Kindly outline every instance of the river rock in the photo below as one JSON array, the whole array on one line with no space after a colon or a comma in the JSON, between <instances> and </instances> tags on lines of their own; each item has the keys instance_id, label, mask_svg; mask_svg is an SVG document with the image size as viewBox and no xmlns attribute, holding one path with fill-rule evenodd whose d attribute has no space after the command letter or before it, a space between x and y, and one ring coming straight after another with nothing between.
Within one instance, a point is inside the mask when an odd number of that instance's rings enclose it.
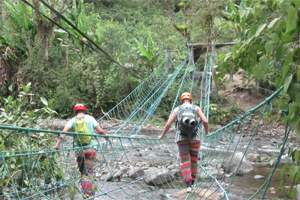
<instances>
[{"instance_id":1,"label":"river rock","mask_svg":"<svg viewBox=\"0 0 300 200\"><path fill-rule=\"evenodd\" d=\"M121 177L123 174L124 173L120 170L118 170L113 174L113 178L118 180L119 182L121 178Z\"/></svg>"},{"instance_id":2,"label":"river rock","mask_svg":"<svg viewBox=\"0 0 300 200\"><path fill-rule=\"evenodd\" d=\"M253 171L253 167L250 161L247 161L243 155L245 155L241 152L236 152L232 159L226 159L230 162L225 163L224 167L223 167L225 171L227 169L226 173L232 172L233 173L237 172L235 173L238 175L244 175L252 171ZM240 168L237 170L238 166ZM231 163L230 161L231 160Z\"/></svg>"},{"instance_id":3,"label":"river rock","mask_svg":"<svg viewBox=\"0 0 300 200\"><path fill-rule=\"evenodd\" d=\"M264 179L264 176L262 175L256 175L255 174L254 179L259 180L260 179Z\"/></svg>"},{"instance_id":4,"label":"river rock","mask_svg":"<svg viewBox=\"0 0 300 200\"><path fill-rule=\"evenodd\" d=\"M132 179L136 179L138 176L142 176L144 174L144 170L140 167L135 167L131 170L130 171L128 177Z\"/></svg>"},{"instance_id":5,"label":"river rock","mask_svg":"<svg viewBox=\"0 0 300 200\"><path fill-rule=\"evenodd\" d=\"M171 173L176 177L181 177L181 172L179 168L175 169L171 169Z\"/></svg>"},{"instance_id":6,"label":"river rock","mask_svg":"<svg viewBox=\"0 0 300 200\"><path fill-rule=\"evenodd\" d=\"M167 182L171 181L175 179L175 177L171 172L169 169L166 169L162 170L158 168L153 167L151 168L150 168L146 171L145 172L146 175L150 175L146 178L145 179L145 183L149 185L161 185Z\"/></svg>"},{"instance_id":7,"label":"river rock","mask_svg":"<svg viewBox=\"0 0 300 200\"><path fill-rule=\"evenodd\" d=\"M258 154L253 153L249 153L247 156L247 160L249 160L253 162L260 162L261 160L261 156Z\"/></svg>"},{"instance_id":8,"label":"river rock","mask_svg":"<svg viewBox=\"0 0 300 200\"><path fill-rule=\"evenodd\" d=\"M108 172L110 173L105 174L102 176L101 176L100 180L103 181L112 181L113 177L113 173L112 172Z\"/></svg>"}]
</instances>

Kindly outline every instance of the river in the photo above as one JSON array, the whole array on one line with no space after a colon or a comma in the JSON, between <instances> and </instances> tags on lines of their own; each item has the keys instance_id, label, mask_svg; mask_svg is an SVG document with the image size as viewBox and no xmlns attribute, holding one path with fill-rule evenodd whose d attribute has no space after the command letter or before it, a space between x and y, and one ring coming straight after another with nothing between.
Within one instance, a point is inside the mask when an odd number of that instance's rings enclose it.
<instances>
[{"instance_id":1,"label":"river","mask_svg":"<svg viewBox=\"0 0 300 200\"><path fill-rule=\"evenodd\" d=\"M269 165L269 161L262 163L253 163L253 171L245 175L241 176L236 176L230 189L229 198L232 200L249 199L261 186L265 181L273 170L273 166ZM279 151L280 151L279 146L282 142L283 134L275 136L271 134L257 134L253 139L250 146L256 148L249 148L248 153L259 153L262 157L277 158ZM283 191L279 191L279 186L281 179L281 169L286 159L282 159L281 163L274 173L264 199L280 199L285 200L291 199L286 196ZM144 137L156 137L160 135L161 131L155 131L144 131L140 132L139 136ZM174 152L172 153L177 153L177 147L174 143L174 138L172 138L172 134L169 133L166 142L169 147L173 147ZM246 135L240 142L240 151L243 152L245 147L249 141ZM298 141L294 137L290 137L288 142L288 146L292 145L294 141ZM261 175L260 179L253 178L257 175ZM111 129L108 133L115 133ZM282 156L285 158L287 157L286 153ZM290 184L288 182L284 185L288 186ZM252 199L260 199L259 197L255 197ZM239 138L238 134L236 137ZM165 163L160 163L163 165ZM139 191L135 191L138 193Z\"/></svg>"}]
</instances>

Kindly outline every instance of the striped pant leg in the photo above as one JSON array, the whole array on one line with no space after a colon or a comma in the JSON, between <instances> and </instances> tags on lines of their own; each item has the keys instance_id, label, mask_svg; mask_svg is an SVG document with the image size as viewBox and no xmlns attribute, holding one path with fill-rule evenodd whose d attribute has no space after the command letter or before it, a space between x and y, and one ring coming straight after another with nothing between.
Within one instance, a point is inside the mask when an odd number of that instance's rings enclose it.
<instances>
[{"instance_id":1,"label":"striped pant leg","mask_svg":"<svg viewBox=\"0 0 300 200\"><path fill-rule=\"evenodd\" d=\"M85 161L84 157L83 153L84 154L82 150L80 151L78 151L77 154L77 162L78 168L81 174L84 174L85 165Z\"/></svg>"},{"instance_id":2,"label":"striped pant leg","mask_svg":"<svg viewBox=\"0 0 300 200\"><path fill-rule=\"evenodd\" d=\"M83 151L78 151L77 156L77 162L79 170L80 171L82 175L86 175L91 174L94 172L93 168L94 162L96 155L96 150L92 148L89 148Z\"/></svg>"},{"instance_id":3,"label":"striped pant leg","mask_svg":"<svg viewBox=\"0 0 300 200\"><path fill-rule=\"evenodd\" d=\"M85 197L86 198L90 198L93 194L93 183L91 175L93 174L94 170L93 168L94 162L96 155L96 150L92 148L89 148L85 150L85 152L82 151L78 152L78 158L77 158L79 169L82 175L81 186L81 190Z\"/></svg>"},{"instance_id":4,"label":"striped pant leg","mask_svg":"<svg viewBox=\"0 0 300 200\"><path fill-rule=\"evenodd\" d=\"M191 172L193 180L195 180L196 174L197 176L198 168L198 154L201 144L201 142L196 140L191 140L190 143L190 151L191 167Z\"/></svg>"},{"instance_id":5,"label":"striped pant leg","mask_svg":"<svg viewBox=\"0 0 300 200\"><path fill-rule=\"evenodd\" d=\"M86 163L85 162L86 166L86 173L90 174L94 173L94 167L93 169L94 163L94 161L96 157L96 150L92 148L88 148L90 149L86 149L85 155L84 155Z\"/></svg>"},{"instance_id":6,"label":"striped pant leg","mask_svg":"<svg viewBox=\"0 0 300 200\"><path fill-rule=\"evenodd\" d=\"M190 153L190 141L188 140L182 140L184 141L179 141L177 142L178 146L179 153L180 159L180 167L182 175L183 178L185 182L192 180L191 174L191 170Z\"/></svg>"}]
</instances>

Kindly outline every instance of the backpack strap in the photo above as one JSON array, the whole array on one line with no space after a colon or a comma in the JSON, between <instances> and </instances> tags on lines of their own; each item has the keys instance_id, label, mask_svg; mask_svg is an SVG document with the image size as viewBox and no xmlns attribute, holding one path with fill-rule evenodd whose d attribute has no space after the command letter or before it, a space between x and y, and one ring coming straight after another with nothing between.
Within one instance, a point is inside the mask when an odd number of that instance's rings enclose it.
<instances>
[{"instance_id":1,"label":"backpack strap","mask_svg":"<svg viewBox=\"0 0 300 200\"><path fill-rule=\"evenodd\" d=\"M198 116L197 113L196 109L196 105L192 105L191 109L192 109L195 115Z\"/></svg>"},{"instance_id":2,"label":"backpack strap","mask_svg":"<svg viewBox=\"0 0 300 200\"><path fill-rule=\"evenodd\" d=\"M195 115L199 125L201 123L201 119L198 115L197 112L196 108L197 110L197 106L195 104L194 106L193 104L192 109Z\"/></svg>"},{"instance_id":3,"label":"backpack strap","mask_svg":"<svg viewBox=\"0 0 300 200\"><path fill-rule=\"evenodd\" d=\"M178 110L176 114L177 114L176 128L177 127L178 129L180 121L182 117L182 112L184 108L183 105L178 106L179 109Z\"/></svg>"}]
</instances>

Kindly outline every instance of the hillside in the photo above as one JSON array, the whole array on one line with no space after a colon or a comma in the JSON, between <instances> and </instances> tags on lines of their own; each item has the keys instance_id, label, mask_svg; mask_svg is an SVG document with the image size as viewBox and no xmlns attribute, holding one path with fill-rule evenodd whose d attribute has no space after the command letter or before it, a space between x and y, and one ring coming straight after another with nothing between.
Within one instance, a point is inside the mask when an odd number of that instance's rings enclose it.
<instances>
[{"instance_id":1,"label":"hillside","mask_svg":"<svg viewBox=\"0 0 300 200\"><path fill-rule=\"evenodd\" d=\"M253 90L247 89L244 87L243 80L243 73L244 72L240 71L239 72L233 75L233 82L229 83L229 76L225 76L223 84L223 89L219 90L219 95L222 95L229 100L231 100L236 103L237 106L244 112L248 111L249 109L253 108L265 100L268 96L269 95L264 95L259 92L259 88L253 87L254 89ZM251 84L255 85L255 82Z\"/></svg>"}]
</instances>

